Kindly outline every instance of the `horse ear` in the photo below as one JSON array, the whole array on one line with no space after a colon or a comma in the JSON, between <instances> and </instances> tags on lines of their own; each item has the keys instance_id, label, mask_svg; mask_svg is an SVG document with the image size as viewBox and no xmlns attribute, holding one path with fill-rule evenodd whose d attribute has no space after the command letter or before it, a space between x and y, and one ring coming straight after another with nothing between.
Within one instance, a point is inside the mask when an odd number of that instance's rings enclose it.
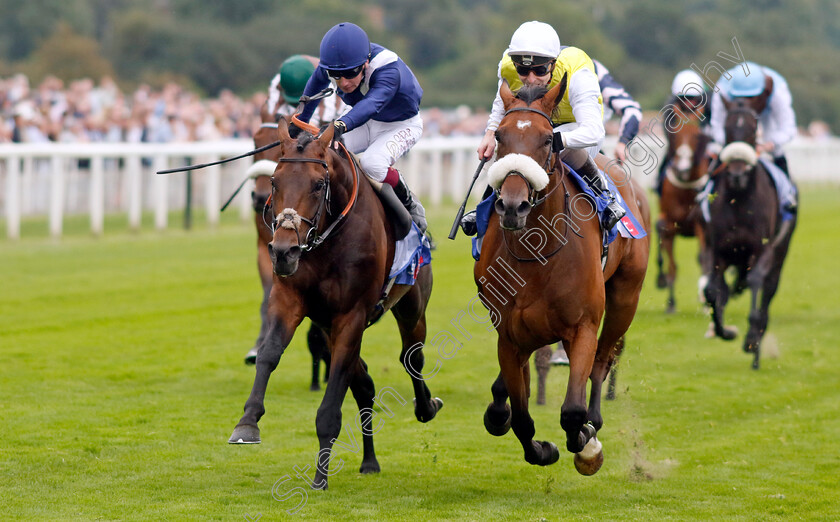
<instances>
[{"instance_id":1,"label":"horse ear","mask_svg":"<svg viewBox=\"0 0 840 522\"><path fill-rule=\"evenodd\" d=\"M502 84L499 89L499 93L502 100L505 109L509 108L515 98L515 96L511 90L507 80L503 80Z\"/></svg>"},{"instance_id":2,"label":"horse ear","mask_svg":"<svg viewBox=\"0 0 840 522\"><path fill-rule=\"evenodd\" d=\"M553 88L547 92L543 99L543 108L545 113L550 114L552 113L554 109L565 94L567 86L568 74L566 71L559 83Z\"/></svg>"},{"instance_id":3,"label":"horse ear","mask_svg":"<svg viewBox=\"0 0 840 522\"><path fill-rule=\"evenodd\" d=\"M289 133L289 126L288 122L285 117L281 117L278 121L277 133L280 140L285 144L292 141L292 139Z\"/></svg>"},{"instance_id":4,"label":"horse ear","mask_svg":"<svg viewBox=\"0 0 840 522\"><path fill-rule=\"evenodd\" d=\"M721 95L720 98L727 112L731 111L735 106L735 102L731 100L729 100L725 97Z\"/></svg>"},{"instance_id":5,"label":"horse ear","mask_svg":"<svg viewBox=\"0 0 840 522\"><path fill-rule=\"evenodd\" d=\"M335 129L335 127L332 123L326 126L328 127L319 135L318 140L319 144L325 149L328 148L330 144L333 140Z\"/></svg>"}]
</instances>

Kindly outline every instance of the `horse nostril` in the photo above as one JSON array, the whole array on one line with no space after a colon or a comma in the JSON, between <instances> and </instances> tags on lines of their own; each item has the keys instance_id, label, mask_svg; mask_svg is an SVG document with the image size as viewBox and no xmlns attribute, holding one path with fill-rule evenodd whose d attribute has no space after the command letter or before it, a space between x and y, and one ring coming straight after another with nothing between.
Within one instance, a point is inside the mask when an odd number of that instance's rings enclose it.
<instances>
[{"instance_id":1,"label":"horse nostril","mask_svg":"<svg viewBox=\"0 0 840 522\"><path fill-rule=\"evenodd\" d=\"M274 256L274 249L272 241L266 244L268 245L267 246L269 255L272 257Z\"/></svg>"},{"instance_id":2,"label":"horse nostril","mask_svg":"<svg viewBox=\"0 0 840 522\"><path fill-rule=\"evenodd\" d=\"M516 210L518 216L523 216L528 214L530 210L531 207L529 203L530 202L524 201L518 205Z\"/></svg>"},{"instance_id":3,"label":"horse nostril","mask_svg":"<svg viewBox=\"0 0 840 522\"><path fill-rule=\"evenodd\" d=\"M296 246L292 246L288 249L287 258L290 260L296 260L300 258L302 251L300 246L294 245Z\"/></svg>"},{"instance_id":4,"label":"horse nostril","mask_svg":"<svg viewBox=\"0 0 840 522\"><path fill-rule=\"evenodd\" d=\"M495 210L499 215L504 214L505 210L505 206L504 203L501 198L497 198L494 205Z\"/></svg>"}]
</instances>

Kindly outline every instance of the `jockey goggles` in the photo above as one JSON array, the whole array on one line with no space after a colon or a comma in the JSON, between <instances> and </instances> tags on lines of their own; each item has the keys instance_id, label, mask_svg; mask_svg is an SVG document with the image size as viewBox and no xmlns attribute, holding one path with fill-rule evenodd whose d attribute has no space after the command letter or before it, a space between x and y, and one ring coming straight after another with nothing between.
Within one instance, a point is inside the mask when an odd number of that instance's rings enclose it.
<instances>
[{"instance_id":1,"label":"jockey goggles","mask_svg":"<svg viewBox=\"0 0 840 522\"><path fill-rule=\"evenodd\" d=\"M513 61L514 65L518 75L523 76L528 76L532 71L537 76L543 76L549 74L552 70L554 66L554 61L550 61L546 63L538 65L526 65Z\"/></svg>"},{"instance_id":2,"label":"jockey goggles","mask_svg":"<svg viewBox=\"0 0 840 522\"><path fill-rule=\"evenodd\" d=\"M365 64L364 63L354 68L342 70L332 70L328 69L327 72L328 76L336 80L341 78L350 79L357 77L361 73L363 69Z\"/></svg>"}]
</instances>

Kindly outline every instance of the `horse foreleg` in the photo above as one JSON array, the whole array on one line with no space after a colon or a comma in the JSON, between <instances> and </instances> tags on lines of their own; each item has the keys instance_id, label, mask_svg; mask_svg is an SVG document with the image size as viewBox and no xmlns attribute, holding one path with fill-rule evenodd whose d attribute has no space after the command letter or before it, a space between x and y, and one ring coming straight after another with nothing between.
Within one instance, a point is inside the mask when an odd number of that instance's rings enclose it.
<instances>
[{"instance_id":1,"label":"horse foreleg","mask_svg":"<svg viewBox=\"0 0 840 522\"><path fill-rule=\"evenodd\" d=\"M276 305L274 309L283 311L283 316L276 315L271 320L268 333L256 358L256 369L253 387L244 408L244 413L229 439L229 443L260 443L260 438L258 424L259 420L265 412L264 405L264 399L269 377L277 366L282 355L291 340L295 330L302 320L303 316L300 307L295 299L286 299L284 303ZM280 299L278 291L277 297L272 293L272 298Z\"/></svg>"},{"instance_id":2,"label":"horse foreleg","mask_svg":"<svg viewBox=\"0 0 840 522\"><path fill-rule=\"evenodd\" d=\"M484 424L486 429L491 435L498 436L505 435L509 430L511 426L511 407L507 404L508 394L501 372L491 387L491 392L494 400L488 406L484 415Z\"/></svg>"},{"instance_id":3,"label":"horse foreleg","mask_svg":"<svg viewBox=\"0 0 840 522\"><path fill-rule=\"evenodd\" d=\"M524 372L529 362L529 357L521 356L519 349L508 342L504 341L500 335L498 346L498 355L502 378L510 398L511 412L511 425L524 450L524 458L530 464L543 466L552 464L559 459L559 452L556 446L551 442L533 440L535 432L534 424L528 410L528 392Z\"/></svg>"},{"instance_id":4,"label":"horse foreleg","mask_svg":"<svg viewBox=\"0 0 840 522\"><path fill-rule=\"evenodd\" d=\"M356 376L360 359L359 355L366 317L365 311L361 307L334 319L330 329L331 363L331 369L325 394L316 415L316 430L319 441L318 463L312 485L312 489L327 489L329 476L342 468L329 472L329 465L333 455L331 450L341 431L342 417L341 408L349 386ZM348 423L348 437L354 439L352 424Z\"/></svg>"},{"instance_id":5,"label":"horse foreleg","mask_svg":"<svg viewBox=\"0 0 840 522\"><path fill-rule=\"evenodd\" d=\"M660 288L667 288L668 292L668 297L666 305L666 313L670 314L675 312L675 283L677 268L674 253L674 241L676 234L676 227L672 224L668 224L661 218L657 225L657 229L659 233L659 249L658 260L660 268L659 277L656 285ZM667 259L667 274L663 276L662 269L662 252L665 252Z\"/></svg>"},{"instance_id":6,"label":"horse foreleg","mask_svg":"<svg viewBox=\"0 0 840 522\"><path fill-rule=\"evenodd\" d=\"M539 405L544 405L546 401L546 388L547 378L550 368L550 360L552 353L552 349L550 345L541 348L534 352L534 364L537 371L538 382L537 403Z\"/></svg>"},{"instance_id":7,"label":"horse foreleg","mask_svg":"<svg viewBox=\"0 0 840 522\"><path fill-rule=\"evenodd\" d=\"M255 364L257 354L268 332L269 319L268 314L268 310L270 293L273 281L273 271L271 262L267 247L267 243L260 237L258 237L258 255L257 259L258 269L263 290L263 297L260 308L260 312L261 324L259 333L254 345L250 351L246 354L245 361L246 364Z\"/></svg>"},{"instance_id":8,"label":"horse foreleg","mask_svg":"<svg viewBox=\"0 0 840 522\"><path fill-rule=\"evenodd\" d=\"M712 319L715 335L725 340L733 340L737 335L737 330L733 327L726 327L724 321L724 311L728 298L729 289L724 278L724 272L727 267L722 265L714 266L714 268L704 289L704 293L707 303L711 308Z\"/></svg>"},{"instance_id":9,"label":"horse foreleg","mask_svg":"<svg viewBox=\"0 0 840 522\"><path fill-rule=\"evenodd\" d=\"M661 289L667 286L666 276L663 270L663 254L662 256L663 248L662 244L663 242L663 237L666 233L665 217L660 217L656 224L656 228L658 236L657 249L657 281L656 286Z\"/></svg>"},{"instance_id":10,"label":"horse foreleg","mask_svg":"<svg viewBox=\"0 0 840 522\"><path fill-rule=\"evenodd\" d=\"M375 424L373 407L375 396L375 387L365 362L360 357L355 374L350 384L350 388L359 409L359 415L357 419L357 425L362 432L363 446L363 458L359 473L377 473L381 470L374 451L373 435L380 427Z\"/></svg>"},{"instance_id":11,"label":"horse foreleg","mask_svg":"<svg viewBox=\"0 0 840 522\"><path fill-rule=\"evenodd\" d=\"M566 446L568 451L575 453L579 453L594 433L584 432L583 428L589 418L586 406L586 385L592 372L594 362L597 340L596 335L598 324L579 325L576 334L570 341L567 350L570 362L569 378L564 402L561 408L561 425L567 436Z\"/></svg>"}]
</instances>

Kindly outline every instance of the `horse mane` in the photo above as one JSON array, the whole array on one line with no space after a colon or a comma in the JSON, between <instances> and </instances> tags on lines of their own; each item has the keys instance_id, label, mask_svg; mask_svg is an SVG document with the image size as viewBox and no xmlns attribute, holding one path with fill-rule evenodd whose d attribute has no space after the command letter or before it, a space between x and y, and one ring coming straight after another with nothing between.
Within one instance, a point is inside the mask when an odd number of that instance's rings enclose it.
<instances>
[{"instance_id":1,"label":"horse mane","mask_svg":"<svg viewBox=\"0 0 840 522\"><path fill-rule=\"evenodd\" d=\"M533 85L523 85L523 87L518 90L515 96L516 99L519 99L526 103L526 105L530 105L537 100L545 96L549 89L547 86Z\"/></svg>"}]
</instances>

